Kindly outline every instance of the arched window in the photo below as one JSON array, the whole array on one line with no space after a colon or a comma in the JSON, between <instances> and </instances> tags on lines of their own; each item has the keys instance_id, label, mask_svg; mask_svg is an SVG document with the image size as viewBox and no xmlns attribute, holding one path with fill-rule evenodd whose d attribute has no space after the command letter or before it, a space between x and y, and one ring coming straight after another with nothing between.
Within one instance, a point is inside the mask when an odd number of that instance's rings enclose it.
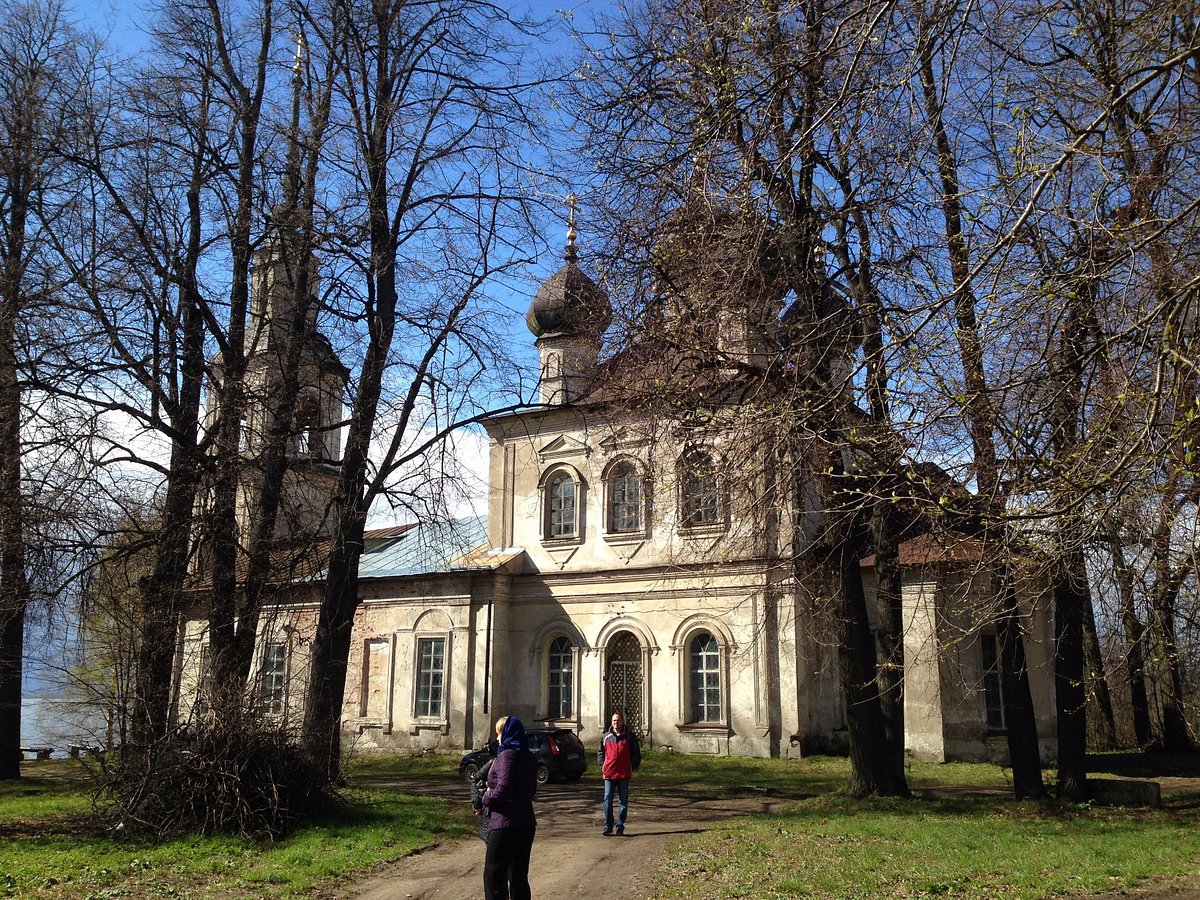
<instances>
[{"instance_id":1,"label":"arched window","mask_svg":"<svg viewBox=\"0 0 1200 900\"><path fill-rule=\"evenodd\" d=\"M623 534L641 532L644 528L644 516L645 502L641 475L633 462L621 462L613 467L608 477L608 533Z\"/></svg>"},{"instance_id":2,"label":"arched window","mask_svg":"<svg viewBox=\"0 0 1200 900\"><path fill-rule=\"evenodd\" d=\"M710 454L700 450L694 450L685 455L681 463L681 520L684 528L695 528L720 524L722 513L720 486L716 467Z\"/></svg>"},{"instance_id":3,"label":"arched window","mask_svg":"<svg viewBox=\"0 0 1200 900\"><path fill-rule=\"evenodd\" d=\"M296 456L318 457L322 455L319 405L316 397L307 393L298 398L295 415L296 422L293 437L293 449Z\"/></svg>"},{"instance_id":4,"label":"arched window","mask_svg":"<svg viewBox=\"0 0 1200 900\"><path fill-rule=\"evenodd\" d=\"M573 649L568 638L560 635L551 643L547 659L547 704L548 708L547 719L570 718L573 714L573 704L572 700L574 687L573 670Z\"/></svg>"},{"instance_id":5,"label":"arched window","mask_svg":"<svg viewBox=\"0 0 1200 900\"><path fill-rule=\"evenodd\" d=\"M565 471L556 474L549 481L546 491L546 514L547 518L545 532L547 538L552 539L574 538L578 532L577 503L577 486L573 477Z\"/></svg>"},{"instance_id":6,"label":"arched window","mask_svg":"<svg viewBox=\"0 0 1200 900\"><path fill-rule=\"evenodd\" d=\"M700 632L691 639L688 648L688 660L689 676L688 703L689 721L697 723L718 722L722 721L722 709L720 661L720 649L716 638L709 632Z\"/></svg>"}]
</instances>

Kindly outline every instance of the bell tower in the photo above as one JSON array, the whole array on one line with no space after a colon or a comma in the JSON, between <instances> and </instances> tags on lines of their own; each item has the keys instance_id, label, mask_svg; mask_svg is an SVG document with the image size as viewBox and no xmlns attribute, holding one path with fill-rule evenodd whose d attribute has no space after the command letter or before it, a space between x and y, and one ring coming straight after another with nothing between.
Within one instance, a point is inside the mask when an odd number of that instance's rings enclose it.
<instances>
[{"instance_id":1,"label":"bell tower","mask_svg":"<svg viewBox=\"0 0 1200 900\"><path fill-rule=\"evenodd\" d=\"M273 210L271 230L252 259L250 302L243 346L245 365L245 400L241 430L237 516L244 547L254 512L267 481L272 441L286 431L285 465L273 538L281 546L304 544L328 534L327 515L340 472L343 404L349 373L326 336L318 330L319 290L316 259L306 245L300 208L301 176L299 128L304 46L301 39L297 47L287 159L282 180L283 197ZM221 378L221 359L214 360L214 377Z\"/></svg>"}]
</instances>

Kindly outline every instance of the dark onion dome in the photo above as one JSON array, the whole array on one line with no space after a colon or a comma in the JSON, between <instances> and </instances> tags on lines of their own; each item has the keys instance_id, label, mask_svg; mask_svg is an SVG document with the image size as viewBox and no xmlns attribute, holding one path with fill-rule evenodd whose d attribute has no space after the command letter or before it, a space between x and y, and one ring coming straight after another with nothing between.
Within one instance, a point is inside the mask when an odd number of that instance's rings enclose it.
<instances>
[{"instance_id":1,"label":"dark onion dome","mask_svg":"<svg viewBox=\"0 0 1200 900\"><path fill-rule=\"evenodd\" d=\"M748 299L779 300L787 289L777 228L757 210L730 207L704 194L699 194L689 198L662 220L651 260L661 276L674 284L695 286L706 295L724 300L741 295Z\"/></svg>"},{"instance_id":2,"label":"dark onion dome","mask_svg":"<svg viewBox=\"0 0 1200 900\"><path fill-rule=\"evenodd\" d=\"M564 265L541 285L530 304L526 317L527 326L535 337L557 334L572 336L588 336L599 338L611 322L612 308L607 295L578 265L575 241L574 210L572 206L567 235L567 245L564 255Z\"/></svg>"}]
</instances>

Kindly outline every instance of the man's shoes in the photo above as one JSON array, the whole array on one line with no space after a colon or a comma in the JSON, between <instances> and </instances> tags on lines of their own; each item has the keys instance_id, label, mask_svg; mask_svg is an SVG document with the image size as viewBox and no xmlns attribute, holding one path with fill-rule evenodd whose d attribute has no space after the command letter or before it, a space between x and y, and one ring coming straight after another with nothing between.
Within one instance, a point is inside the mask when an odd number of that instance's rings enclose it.
<instances>
[{"instance_id":1,"label":"man's shoes","mask_svg":"<svg viewBox=\"0 0 1200 900\"><path fill-rule=\"evenodd\" d=\"M623 827L621 827L616 830L616 836L622 837L625 836L625 831Z\"/></svg>"},{"instance_id":2,"label":"man's shoes","mask_svg":"<svg viewBox=\"0 0 1200 900\"><path fill-rule=\"evenodd\" d=\"M602 836L611 836L612 832L609 828L605 828L602 832ZM622 834L619 831L618 834Z\"/></svg>"}]
</instances>

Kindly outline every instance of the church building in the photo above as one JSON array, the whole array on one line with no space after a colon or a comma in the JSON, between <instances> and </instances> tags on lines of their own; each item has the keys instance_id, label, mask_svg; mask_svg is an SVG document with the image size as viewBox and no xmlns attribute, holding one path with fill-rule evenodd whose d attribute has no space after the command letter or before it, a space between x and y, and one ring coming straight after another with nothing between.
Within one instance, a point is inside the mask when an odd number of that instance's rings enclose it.
<instances>
[{"instance_id":1,"label":"church building","mask_svg":"<svg viewBox=\"0 0 1200 900\"><path fill-rule=\"evenodd\" d=\"M648 746L690 753L750 756L793 756L846 749L846 712L827 615L798 582L793 557L805 538L804 491L781 492L762 398L736 388L740 370L768 353L783 296L760 270L740 274L708 320L681 301L664 300L657 327L703 335L723 356L685 403L655 403L674 389L685 364L651 340L608 354L602 340L612 315L608 297L579 264L572 220L562 266L533 296L526 319L541 361L538 405L489 419L487 519L416 524L368 532L361 562L358 609L342 718L342 747L349 752L463 751L486 742L498 715L517 714L526 724L570 728L592 748L617 709ZM906 747L913 756L933 760L1001 758L1007 750L995 633L989 627L975 541L924 533L901 544ZM296 445L290 487L316 556L292 577L262 620L257 645L255 697L267 713L296 724L301 719L309 642L316 622L322 546L318 511L338 457L336 433L320 426L337 418L335 394L345 373L323 339L314 342L304 433ZM1026 587L1021 597L1030 678L1043 754L1054 756L1052 629L1047 596ZM201 715L207 619L200 605L182 623L177 651L177 716ZM266 316L274 261L263 255L255 283L260 309ZM675 285L685 299L689 253L676 254ZM860 564L872 607L873 559Z\"/></svg>"}]
</instances>

